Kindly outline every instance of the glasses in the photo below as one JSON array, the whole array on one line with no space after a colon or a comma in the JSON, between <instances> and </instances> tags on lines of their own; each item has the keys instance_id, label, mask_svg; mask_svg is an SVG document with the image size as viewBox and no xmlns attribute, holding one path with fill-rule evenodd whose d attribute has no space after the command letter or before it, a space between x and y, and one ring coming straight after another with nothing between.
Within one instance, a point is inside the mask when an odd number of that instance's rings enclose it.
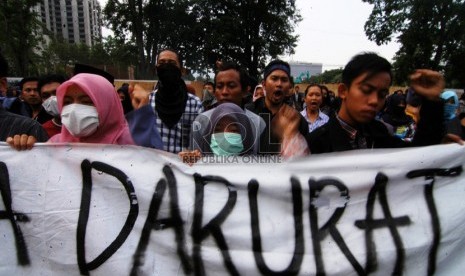
<instances>
[{"instance_id":1,"label":"glasses","mask_svg":"<svg viewBox=\"0 0 465 276\"><path fill-rule=\"evenodd\" d=\"M23 91L25 92L29 92L27 93L32 92L38 92L38 89L36 88L24 88Z\"/></svg>"}]
</instances>

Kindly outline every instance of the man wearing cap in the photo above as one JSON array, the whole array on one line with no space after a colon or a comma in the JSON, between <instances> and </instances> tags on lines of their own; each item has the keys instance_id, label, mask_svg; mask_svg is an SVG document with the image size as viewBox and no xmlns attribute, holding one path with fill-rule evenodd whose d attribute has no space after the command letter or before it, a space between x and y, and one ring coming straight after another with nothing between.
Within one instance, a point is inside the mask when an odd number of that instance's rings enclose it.
<instances>
[{"instance_id":1,"label":"man wearing cap","mask_svg":"<svg viewBox=\"0 0 465 276\"><path fill-rule=\"evenodd\" d=\"M281 144L286 133L292 133L289 128L295 128L303 135L308 134L308 125L303 117L294 109L284 103L285 97L288 95L291 88L290 73L290 67L288 63L281 60L273 60L264 68L264 78L262 82L263 87L266 93L265 97L260 98L252 104L247 106L248 109L257 114L264 119L266 126L260 140L260 154L279 154L281 151ZM292 123L287 126L283 126L280 119L281 115L291 119Z\"/></svg>"}]
</instances>

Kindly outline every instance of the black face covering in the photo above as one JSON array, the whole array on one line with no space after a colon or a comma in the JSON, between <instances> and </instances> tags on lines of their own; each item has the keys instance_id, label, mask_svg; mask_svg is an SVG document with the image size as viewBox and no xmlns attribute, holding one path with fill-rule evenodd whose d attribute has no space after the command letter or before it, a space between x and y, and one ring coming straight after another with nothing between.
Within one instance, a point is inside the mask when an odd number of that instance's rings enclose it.
<instances>
[{"instance_id":1,"label":"black face covering","mask_svg":"<svg viewBox=\"0 0 465 276\"><path fill-rule=\"evenodd\" d=\"M181 70L176 65L168 63L157 65L157 73L159 78L158 91L155 98L156 106L155 108L160 118L164 124L170 128L172 128L180 119L185 110L187 99L187 87L181 77Z\"/></svg>"},{"instance_id":2,"label":"black face covering","mask_svg":"<svg viewBox=\"0 0 465 276\"><path fill-rule=\"evenodd\" d=\"M386 112L382 117L383 120L388 123L394 126L398 126L403 125L408 123L412 120L411 119L405 112L405 96L404 96L400 94L394 94L388 99Z\"/></svg>"},{"instance_id":3,"label":"black face covering","mask_svg":"<svg viewBox=\"0 0 465 276\"><path fill-rule=\"evenodd\" d=\"M169 63L165 63L158 65L156 68L159 79L165 86L166 87L168 87L172 85L176 85L181 79L181 71L176 65Z\"/></svg>"},{"instance_id":4,"label":"black face covering","mask_svg":"<svg viewBox=\"0 0 465 276\"><path fill-rule=\"evenodd\" d=\"M392 115L396 117L400 117L404 116L405 112L405 106L396 106L392 107Z\"/></svg>"}]
</instances>

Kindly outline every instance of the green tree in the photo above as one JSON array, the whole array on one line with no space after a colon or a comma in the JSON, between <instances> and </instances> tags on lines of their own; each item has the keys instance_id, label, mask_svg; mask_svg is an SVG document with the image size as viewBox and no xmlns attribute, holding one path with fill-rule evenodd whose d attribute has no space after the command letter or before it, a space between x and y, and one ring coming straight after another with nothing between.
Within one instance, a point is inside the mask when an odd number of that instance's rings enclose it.
<instances>
[{"instance_id":1,"label":"green tree","mask_svg":"<svg viewBox=\"0 0 465 276\"><path fill-rule=\"evenodd\" d=\"M405 83L408 75L416 68L428 68L444 72L449 85L465 86L465 72L462 68L465 57L465 1L461 0L361 0L374 5L372 12L365 25L365 32L369 39L380 45L395 39L402 45L394 58L395 78L399 84Z\"/></svg>"},{"instance_id":2,"label":"green tree","mask_svg":"<svg viewBox=\"0 0 465 276\"><path fill-rule=\"evenodd\" d=\"M189 11L189 1L185 0L172 1L168 0L130 0L126 1L116 0L109 0L104 10L107 25L111 28L115 35L126 42L133 43L137 48L137 58L136 63L138 66L139 77L145 77L150 76L153 71L156 55L158 50L164 48L173 48L179 51L186 61L188 66L192 64L193 57L196 53L193 49L193 43L197 38L193 37L193 32L190 31L195 24L195 19Z\"/></svg>"},{"instance_id":3,"label":"green tree","mask_svg":"<svg viewBox=\"0 0 465 276\"><path fill-rule=\"evenodd\" d=\"M38 49L38 45L42 42L39 34L41 29L41 23L32 8L42 1L40 0L2 0L0 3L0 44L5 56L9 59L11 68L11 74L15 74L22 76L37 74L37 68L36 63L39 57L36 53Z\"/></svg>"},{"instance_id":4,"label":"green tree","mask_svg":"<svg viewBox=\"0 0 465 276\"><path fill-rule=\"evenodd\" d=\"M301 19L293 0L243 0L239 1L227 0L214 1L200 0L180 0L176 1L150 0L146 1L138 0L109 0L104 9L107 24L114 32L116 36L135 43L138 50L138 62L141 71L148 70L147 65L154 66L157 50L168 47L176 49L184 59L186 67L205 76L212 70L217 59L232 60L237 62L248 69L252 76L258 76L258 69L263 68L268 58L275 58L280 55L292 53L298 37L292 34L295 26Z\"/></svg>"},{"instance_id":5,"label":"green tree","mask_svg":"<svg viewBox=\"0 0 465 276\"><path fill-rule=\"evenodd\" d=\"M44 46L41 54L41 58L39 61L39 74L47 74L51 73L64 74L66 73L66 65L71 57L69 53L68 46L67 44L59 42L55 40L51 40L46 46ZM64 52L68 53L66 56L65 60L63 60ZM65 48L66 50L62 49Z\"/></svg>"},{"instance_id":6,"label":"green tree","mask_svg":"<svg viewBox=\"0 0 465 276\"><path fill-rule=\"evenodd\" d=\"M118 78L127 78L127 71L128 67L134 64L137 59L136 48L132 43L123 43L121 39L109 36L102 43L98 43L91 47L84 44L74 44L61 40L55 39L51 40L49 44L45 46L41 54L40 65L40 73L50 73L54 72L62 74L69 74L72 67L75 63L81 63L86 64L103 69L111 73Z\"/></svg>"},{"instance_id":7,"label":"green tree","mask_svg":"<svg viewBox=\"0 0 465 276\"><path fill-rule=\"evenodd\" d=\"M239 1L227 0L217 1L197 0L192 2L192 10L196 15L198 24L196 29L199 37L203 37L199 49L203 51L203 63L212 66L216 59L230 59L246 67L252 76L258 77L258 70L263 68L267 60L276 58L280 55L293 53L299 36L293 34L295 24L301 21L301 17L295 6L295 1L279 0L243 0Z\"/></svg>"},{"instance_id":8,"label":"green tree","mask_svg":"<svg viewBox=\"0 0 465 276\"><path fill-rule=\"evenodd\" d=\"M343 69L333 69L331 70L327 70L325 71L321 74L317 76L315 76L316 78L316 82L319 83L338 83L342 82L342 73Z\"/></svg>"},{"instance_id":9,"label":"green tree","mask_svg":"<svg viewBox=\"0 0 465 276\"><path fill-rule=\"evenodd\" d=\"M40 63L38 63L39 67L39 73L42 74L52 73L69 74L67 67L68 68L72 66L76 63L93 64L94 62L92 55L92 48L91 48L85 44L79 44L69 43L61 39L52 39L48 44L43 46L41 53Z\"/></svg>"},{"instance_id":10,"label":"green tree","mask_svg":"<svg viewBox=\"0 0 465 276\"><path fill-rule=\"evenodd\" d=\"M93 48L93 55L100 55L107 54L105 61L101 64L109 64L118 70L117 75L126 75L126 72L129 66L137 65L137 47L132 43L126 43L120 38L110 36L106 38L105 37L104 41L101 45L103 49L95 51L97 49ZM101 51L101 54L97 53Z\"/></svg>"},{"instance_id":11,"label":"green tree","mask_svg":"<svg viewBox=\"0 0 465 276\"><path fill-rule=\"evenodd\" d=\"M115 36L121 40L124 44L127 41L136 42L137 48L136 55L137 53L137 60L135 61L144 71L146 67L146 61L144 51L144 43L143 38L144 34L142 28L144 17L142 16L143 11L141 7L143 0L133 0L123 1L109 0L107 3L103 11L104 12L106 24L110 26Z\"/></svg>"}]
</instances>

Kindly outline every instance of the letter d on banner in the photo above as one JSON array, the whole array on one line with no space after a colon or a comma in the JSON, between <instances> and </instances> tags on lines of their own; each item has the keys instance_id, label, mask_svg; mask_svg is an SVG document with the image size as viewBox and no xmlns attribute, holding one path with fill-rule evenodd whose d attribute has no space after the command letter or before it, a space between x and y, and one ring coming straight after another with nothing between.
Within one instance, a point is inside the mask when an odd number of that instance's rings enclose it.
<instances>
[{"instance_id":1,"label":"letter d on banner","mask_svg":"<svg viewBox=\"0 0 465 276\"><path fill-rule=\"evenodd\" d=\"M80 211L77 229L77 256L80 273L84 275L88 275L90 270L96 269L112 256L121 246L125 241L133 228L138 215L139 208L133 184L123 172L116 168L101 162L94 162L90 163L88 160L84 160L81 165L83 177L83 184ZM85 239L87 224L89 217L92 187L92 179L91 174L92 168L116 177L123 185L129 198L130 206L129 214L123 227L118 235L112 243L97 257L92 261L86 264L85 251Z\"/></svg>"}]
</instances>

